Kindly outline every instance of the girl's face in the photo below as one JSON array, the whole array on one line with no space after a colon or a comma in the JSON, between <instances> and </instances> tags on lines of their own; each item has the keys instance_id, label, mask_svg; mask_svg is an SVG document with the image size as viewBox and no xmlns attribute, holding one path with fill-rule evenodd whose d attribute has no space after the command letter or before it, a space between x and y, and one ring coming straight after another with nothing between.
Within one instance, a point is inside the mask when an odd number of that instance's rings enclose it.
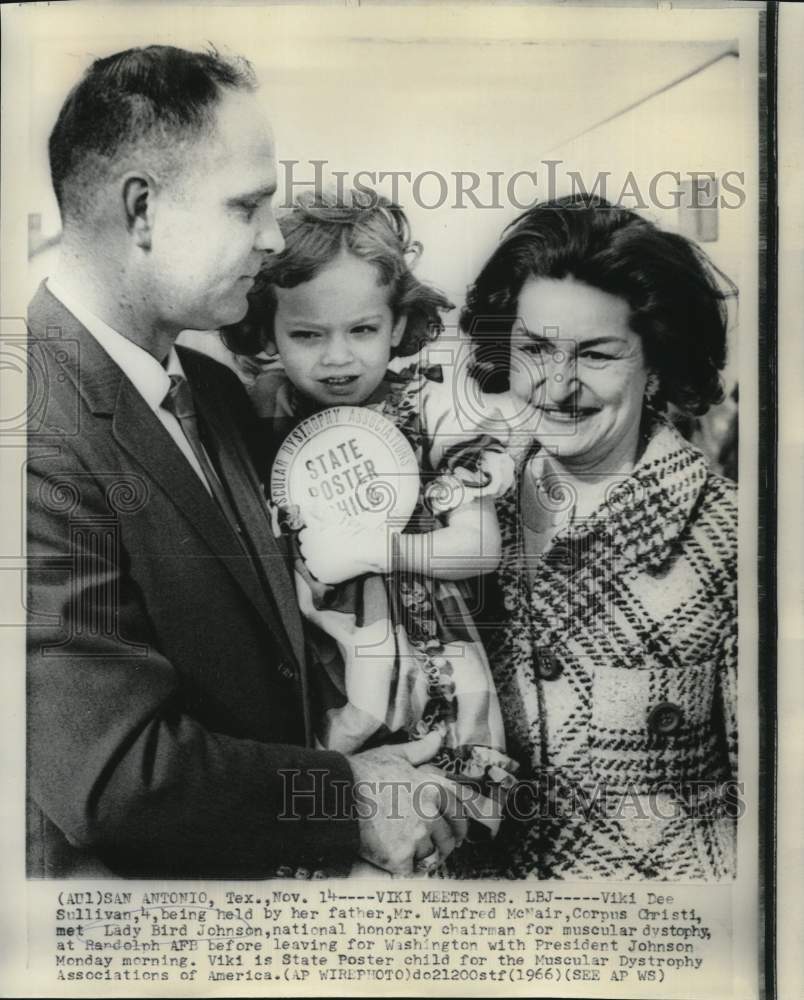
<instances>
[{"instance_id":1,"label":"girl's face","mask_svg":"<svg viewBox=\"0 0 804 1000\"><path fill-rule=\"evenodd\" d=\"M344 251L309 281L290 289L276 288L277 306L274 321L275 346L281 358L288 378L299 391L322 406L359 405L368 399L384 378L393 347L398 346L404 331L404 316L395 323L389 304L389 287L379 283L377 269L373 264Z\"/></svg>"},{"instance_id":2,"label":"girl's face","mask_svg":"<svg viewBox=\"0 0 804 1000\"><path fill-rule=\"evenodd\" d=\"M536 438L567 467L614 473L633 466L637 453L647 373L640 336L629 328L630 310L626 300L569 277L562 279L533 278L525 282L518 298L516 322L511 334L510 383L513 395L535 408Z\"/></svg>"}]
</instances>

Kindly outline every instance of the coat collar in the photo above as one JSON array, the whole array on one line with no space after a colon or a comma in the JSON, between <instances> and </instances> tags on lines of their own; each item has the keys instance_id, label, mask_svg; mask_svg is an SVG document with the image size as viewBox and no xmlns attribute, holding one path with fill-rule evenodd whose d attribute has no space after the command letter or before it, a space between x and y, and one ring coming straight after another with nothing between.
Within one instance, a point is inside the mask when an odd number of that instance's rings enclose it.
<instances>
[{"instance_id":1,"label":"coat collar","mask_svg":"<svg viewBox=\"0 0 804 1000\"><path fill-rule=\"evenodd\" d=\"M677 540L689 521L708 476L708 464L703 454L683 438L667 420L657 416L651 425L648 442L641 458L630 476L616 479L607 490L603 501L589 518L564 526L555 537L551 547L560 542L572 544L583 542L586 537L602 527L615 542L615 559L622 565L638 564L658 568L667 561ZM500 500L509 525L514 511L519 511L521 474L526 462L523 458L515 486Z\"/></svg>"},{"instance_id":2,"label":"coat collar","mask_svg":"<svg viewBox=\"0 0 804 1000\"><path fill-rule=\"evenodd\" d=\"M114 414L123 373L97 341L57 297L52 294L43 280L28 308L28 327L30 339L40 343L45 350L58 354L59 369L75 385L83 401L94 414L108 416ZM74 345L74 350L63 350L66 343Z\"/></svg>"},{"instance_id":3,"label":"coat collar","mask_svg":"<svg viewBox=\"0 0 804 1000\"><path fill-rule=\"evenodd\" d=\"M279 636L286 637L289 656L303 662L301 626L292 613L276 614L250 559L244 558L242 546L219 509L145 400L117 365L73 314L49 291L43 281L29 307L28 324L31 339L56 356L61 370L71 381L92 414L111 417L111 431L120 446L147 472L149 481L157 483L217 557L222 560L262 616ZM176 348L200 402L200 413L212 424L225 445L220 454L227 463L226 474L235 477L239 497L245 497L250 508L239 512L259 529L259 552L268 562L267 579L280 608L296 607L291 582L277 572L269 559L277 554L265 510L257 509L261 492L242 443L232 438L223 403L208 372L215 366L190 349ZM76 350L62 350L66 341L75 345Z\"/></svg>"},{"instance_id":4,"label":"coat collar","mask_svg":"<svg viewBox=\"0 0 804 1000\"><path fill-rule=\"evenodd\" d=\"M625 563L639 563L658 568L666 562L692 515L708 476L708 464L703 454L683 438L669 422L657 420L647 447L632 476L615 484L603 505L600 515L611 518L611 531L621 546L620 557Z\"/></svg>"}]
</instances>

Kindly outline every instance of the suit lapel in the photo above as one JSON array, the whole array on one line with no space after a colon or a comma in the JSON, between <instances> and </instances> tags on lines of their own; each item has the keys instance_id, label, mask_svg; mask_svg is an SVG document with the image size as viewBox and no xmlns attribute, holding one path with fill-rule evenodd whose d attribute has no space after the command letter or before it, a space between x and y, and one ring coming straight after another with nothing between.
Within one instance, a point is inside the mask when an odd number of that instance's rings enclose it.
<instances>
[{"instance_id":1,"label":"suit lapel","mask_svg":"<svg viewBox=\"0 0 804 1000\"><path fill-rule=\"evenodd\" d=\"M94 338L42 283L29 308L29 329L31 338L42 350L57 351L65 338L77 342L78 352L61 366L93 414L112 417L112 432L120 447L140 465L193 527L202 540L223 563L285 648L287 657L303 662L303 643L297 607L294 600L293 614L287 612L287 599L277 600L278 613L260 580L254 565L214 500L207 492L171 437L131 383ZM238 468L232 432L220 428L220 439L224 445L219 452L227 467ZM275 587L281 576L274 562L267 576ZM291 641L282 620L298 626L298 634ZM245 523L262 520L239 510ZM271 551L263 540L259 552ZM239 481L245 474L241 468L236 472ZM292 592L292 583L285 572L288 587ZM52 330L59 330L59 336L53 336ZM271 535L270 542L275 550L276 546Z\"/></svg>"},{"instance_id":2,"label":"suit lapel","mask_svg":"<svg viewBox=\"0 0 804 1000\"><path fill-rule=\"evenodd\" d=\"M250 559L213 498L207 492L173 440L130 382L124 379L121 384L113 421L113 434L118 442L147 472L151 481L157 484L195 529L209 547L223 562L258 610L273 624L262 587Z\"/></svg>"},{"instance_id":3,"label":"suit lapel","mask_svg":"<svg viewBox=\"0 0 804 1000\"><path fill-rule=\"evenodd\" d=\"M285 558L273 534L270 518L262 489L242 440L233 430L223 407L212 386L202 379L192 377L195 369L192 357L187 351L181 351L182 364L190 377L200 413L210 432L210 445L214 452L213 458L230 490L231 496L242 524L248 532L254 551L262 566L264 578L269 588L281 622L279 629L286 636L294 657L299 664L304 664L304 638L293 581L287 569Z\"/></svg>"}]
</instances>

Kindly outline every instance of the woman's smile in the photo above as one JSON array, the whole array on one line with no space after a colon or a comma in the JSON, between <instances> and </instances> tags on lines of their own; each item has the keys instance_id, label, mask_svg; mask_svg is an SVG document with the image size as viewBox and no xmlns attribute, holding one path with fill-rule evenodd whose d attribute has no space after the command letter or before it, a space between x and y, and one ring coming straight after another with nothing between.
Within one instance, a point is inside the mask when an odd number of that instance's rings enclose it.
<instances>
[{"instance_id":1,"label":"woman's smile","mask_svg":"<svg viewBox=\"0 0 804 1000\"><path fill-rule=\"evenodd\" d=\"M577 423L590 418L600 412L599 408L595 407L559 407L548 405L541 405L536 403L533 408L546 419L550 420L557 423L568 424Z\"/></svg>"}]
</instances>

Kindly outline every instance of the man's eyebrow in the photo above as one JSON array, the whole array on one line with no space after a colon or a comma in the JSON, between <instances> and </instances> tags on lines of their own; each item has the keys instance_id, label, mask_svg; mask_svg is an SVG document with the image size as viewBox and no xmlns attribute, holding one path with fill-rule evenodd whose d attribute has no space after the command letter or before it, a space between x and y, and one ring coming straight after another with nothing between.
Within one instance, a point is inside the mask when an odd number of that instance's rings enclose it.
<instances>
[{"instance_id":1,"label":"man's eyebrow","mask_svg":"<svg viewBox=\"0 0 804 1000\"><path fill-rule=\"evenodd\" d=\"M277 192L277 186L275 183L262 186L252 191L241 194L229 199L231 204L238 204L258 202L266 198L272 197Z\"/></svg>"}]
</instances>

